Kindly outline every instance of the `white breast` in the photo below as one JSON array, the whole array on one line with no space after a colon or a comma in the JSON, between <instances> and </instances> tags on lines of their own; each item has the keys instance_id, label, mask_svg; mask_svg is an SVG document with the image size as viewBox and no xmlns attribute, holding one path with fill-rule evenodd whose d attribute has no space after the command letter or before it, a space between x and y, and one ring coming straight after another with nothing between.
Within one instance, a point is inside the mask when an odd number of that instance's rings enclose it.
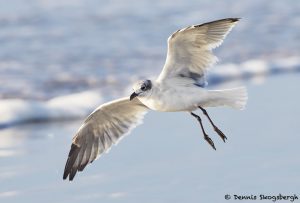
<instances>
[{"instance_id":1,"label":"white breast","mask_svg":"<svg viewBox=\"0 0 300 203\"><path fill-rule=\"evenodd\" d=\"M142 103L148 107L153 110L160 111L168 112L183 111L191 111L196 109L201 99L205 97L206 90L202 88L192 85L187 86L185 85L181 86L177 85L175 86L161 85L153 88L151 93L146 97L139 97L139 99Z\"/></svg>"}]
</instances>

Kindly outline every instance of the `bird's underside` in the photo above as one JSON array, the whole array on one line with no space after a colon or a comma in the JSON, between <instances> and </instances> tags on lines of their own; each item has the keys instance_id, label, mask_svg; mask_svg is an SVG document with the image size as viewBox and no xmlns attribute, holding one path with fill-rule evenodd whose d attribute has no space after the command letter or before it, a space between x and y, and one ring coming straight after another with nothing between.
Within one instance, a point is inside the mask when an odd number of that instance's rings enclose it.
<instances>
[{"instance_id":1,"label":"bird's underside","mask_svg":"<svg viewBox=\"0 0 300 203\"><path fill-rule=\"evenodd\" d=\"M102 105L90 114L74 136L64 171L63 179L73 180L77 172L82 170L105 152L108 152L112 145L117 143L135 127L141 123L144 116L150 109L154 110L163 111L163 106L166 109L170 109L171 102L175 110L187 111L199 122L204 138L213 149L216 149L213 141L207 134L205 130L200 116L191 111L196 108L201 110L212 126L214 130L224 142L227 138L224 134L214 123L206 111L205 107L226 106L238 109L244 108L247 98L246 88L238 88L226 90L221 90L209 91L204 88L206 83L205 76L207 71L218 59L213 55L212 50L221 44L226 36L239 19L237 18L228 18L198 25L190 26L177 31L168 38L168 51L166 61L163 69L156 81L147 80L140 82L135 85L133 94L129 97L122 98ZM156 87L166 84L173 86L180 94L182 87L185 87L187 92L195 94L194 90L199 87L203 93L199 94L202 103L195 100L187 100L193 102L186 105L195 107L191 109L183 106L187 101L175 102L181 99L187 99L189 94L177 95L175 99L169 99L172 95L172 91L165 85L164 89L170 93L158 92L162 89ZM158 100L165 101L164 105L158 105L162 103ZM207 96L207 101L202 98Z\"/></svg>"}]
</instances>

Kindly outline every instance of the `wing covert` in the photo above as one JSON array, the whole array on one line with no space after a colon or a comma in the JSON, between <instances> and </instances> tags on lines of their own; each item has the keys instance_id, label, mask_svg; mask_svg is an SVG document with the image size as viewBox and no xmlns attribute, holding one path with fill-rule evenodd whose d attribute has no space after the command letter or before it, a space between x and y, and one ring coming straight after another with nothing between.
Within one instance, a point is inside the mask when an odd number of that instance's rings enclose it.
<instances>
[{"instance_id":1,"label":"wing covert","mask_svg":"<svg viewBox=\"0 0 300 203\"><path fill-rule=\"evenodd\" d=\"M69 175L69 180L72 180L78 171L82 171L87 164L91 163L103 153L108 151L113 144L117 144L124 135L130 132L130 130L140 124L145 114L149 109L137 99L129 101L129 98L123 98L102 105L89 115L74 137L65 167L63 179L66 179Z\"/></svg>"},{"instance_id":2,"label":"wing covert","mask_svg":"<svg viewBox=\"0 0 300 203\"><path fill-rule=\"evenodd\" d=\"M208 69L212 65L217 62L217 58L212 52L212 50L222 44L223 40L240 18L229 18L215 21L198 25L193 25L177 31L171 35L168 39L168 49L166 61L164 67L157 80L161 81L165 80L169 78L180 77L191 79L198 82L199 86L200 85L205 82L205 74Z\"/></svg>"}]
</instances>

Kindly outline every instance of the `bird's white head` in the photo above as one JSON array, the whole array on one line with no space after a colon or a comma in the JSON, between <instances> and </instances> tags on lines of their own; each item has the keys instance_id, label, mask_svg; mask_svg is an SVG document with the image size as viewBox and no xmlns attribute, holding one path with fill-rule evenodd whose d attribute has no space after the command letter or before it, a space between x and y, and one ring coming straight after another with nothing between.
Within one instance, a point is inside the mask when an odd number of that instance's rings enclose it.
<instances>
[{"instance_id":1,"label":"bird's white head","mask_svg":"<svg viewBox=\"0 0 300 203\"><path fill-rule=\"evenodd\" d=\"M130 99L131 100L135 98L136 97L143 97L147 96L150 92L152 88L152 84L151 80L143 80L136 82L133 86L133 91L135 91L131 94Z\"/></svg>"}]
</instances>

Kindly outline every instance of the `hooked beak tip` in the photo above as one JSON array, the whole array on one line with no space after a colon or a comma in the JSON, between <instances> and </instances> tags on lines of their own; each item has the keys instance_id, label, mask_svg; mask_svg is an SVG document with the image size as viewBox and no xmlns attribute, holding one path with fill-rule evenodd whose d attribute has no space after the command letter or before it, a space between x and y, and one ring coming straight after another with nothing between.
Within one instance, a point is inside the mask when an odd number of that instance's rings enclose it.
<instances>
[{"instance_id":1,"label":"hooked beak tip","mask_svg":"<svg viewBox=\"0 0 300 203\"><path fill-rule=\"evenodd\" d=\"M134 91L130 96L130 101L133 99L138 96L138 93L137 95Z\"/></svg>"}]
</instances>

